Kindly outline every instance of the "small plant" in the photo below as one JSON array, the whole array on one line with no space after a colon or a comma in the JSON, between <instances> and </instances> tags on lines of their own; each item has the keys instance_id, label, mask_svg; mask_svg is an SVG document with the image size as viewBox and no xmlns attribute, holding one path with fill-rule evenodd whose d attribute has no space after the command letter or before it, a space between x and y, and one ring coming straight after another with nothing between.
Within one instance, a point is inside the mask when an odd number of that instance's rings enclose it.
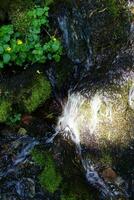
<instances>
[{"instance_id":1,"label":"small plant","mask_svg":"<svg viewBox=\"0 0 134 200\"><path fill-rule=\"evenodd\" d=\"M20 122L21 118L21 114L20 113L16 113L14 114L8 118L8 124L12 125L11 124L13 125L19 122Z\"/></svg>"},{"instance_id":2,"label":"small plant","mask_svg":"<svg viewBox=\"0 0 134 200\"><path fill-rule=\"evenodd\" d=\"M0 28L0 68L2 68L6 65L9 64L7 65L15 64L21 66L25 64L23 63L44 63L48 60L53 60L57 62L61 61L60 60L60 57L62 53L62 47L60 41L53 36L50 35L46 29L50 28L49 27L48 14L49 8L46 6L43 8L37 6L31 10L27 11L25 17L28 17L29 21L29 27L27 33L24 37L20 32L15 32L14 29L13 25L5 25ZM45 38L43 38L41 34L43 29L44 29L45 33Z\"/></svg>"}]
</instances>

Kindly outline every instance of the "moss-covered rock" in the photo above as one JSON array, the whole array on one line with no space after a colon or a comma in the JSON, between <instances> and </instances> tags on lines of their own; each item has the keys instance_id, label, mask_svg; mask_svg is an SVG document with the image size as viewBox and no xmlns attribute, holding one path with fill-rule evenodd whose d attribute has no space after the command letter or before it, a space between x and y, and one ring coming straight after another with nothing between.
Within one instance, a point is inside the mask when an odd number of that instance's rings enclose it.
<instances>
[{"instance_id":1,"label":"moss-covered rock","mask_svg":"<svg viewBox=\"0 0 134 200\"><path fill-rule=\"evenodd\" d=\"M46 160L43 152L39 152L37 149L34 149L31 154L32 155L32 159L33 159L35 163L42 167L44 167L46 162Z\"/></svg>"},{"instance_id":2,"label":"moss-covered rock","mask_svg":"<svg viewBox=\"0 0 134 200\"><path fill-rule=\"evenodd\" d=\"M114 70L116 71L111 71L105 77L106 79L102 81L90 85L88 81L83 80L82 84L85 83L82 87L86 87L80 92L73 93L70 97L69 95L68 101L65 107L65 111L59 121L61 127L63 131L67 125L68 126L77 134L82 144L93 149L104 149L111 148L111 146L122 147L127 147L134 137L133 133L134 129L134 79L133 70L126 71L121 69ZM88 98L85 98L85 94L86 94ZM70 127L71 123L72 127Z\"/></svg>"},{"instance_id":3,"label":"moss-covered rock","mask_svg":"<svg viewBox=\"0 0 134 200\"><path fill-rule=\"evenodd\" d=\"M39 181L42 187L47 190L51 193L53 193L58 189L60 184L62 180L62 178L56 167L54 160L51 154L47 152L43 153L40 152L36 150L32 152L33 159L37 164L43 168L43 170L39 176Z\"/></svg>"},{"instance_id":4,"label":"moss-covered rock","mask_svg":"<svg viewBox=\"0 0 134 200\"><path fill-rule=\"evenodd\" d=\"M97 197L97 193L95 198L94 199L94 194L92 194L92 192L81 177L76 176L73 178L72 176L72 179L69 179L68 182L64 182L63 186L62 187L62 191L61 200L95 200Z\"/></svg>"},{"instance_id":5,"label":"moss-covered rock","mask_svg":"<svg viewBox=\"0 0 134 200\"><path fill-rule=\"evenodd\" d=\"M51 87L50 83L43 72L40 69L40 75L36 69L31 70L31 69L18 74L11 77L7 76L4 78L0 80L0 86L1 94L2 98L0 100L1 108L0 106L1 112L2 113L6 113L2 115L2 122L6 122L7 117L3 117L7 113L8 113L8 120L9 122L13 121L18 120L18 113L20 117L21 115L22 114L26 112L30 112L29 113L34 111L51 96Z\"/></svg>"},{"instance_id":6,"label":"moss-covered rock","mask_svg":"<svg viewBox=\"0 0 134 200\"><path fill-rule=\"evenodd\" d=\"M6 122L7 120L10 115L11 110L12 110L11 106L11 102L5 99L1 99L3 100L0 99L0 123L2 122Z\"/></svg>"},{"instance_id":7,"label":"moss-covered rock","mask_svg":"<svg viewBox=\"0 0 134 200\"><path fill-rule=\"evenodd\" d=\"M19 101L21 105L21 109L25 111L30 113L31 112L35 111L36 108L43 103L50 97L51 91L51 86L49 82L45 76L43 75L37 75L34 79L30 85L30 87L28 84L28 87L24 88L20 92L18 100L18 103Z\"/></svg>"}]
</instances>

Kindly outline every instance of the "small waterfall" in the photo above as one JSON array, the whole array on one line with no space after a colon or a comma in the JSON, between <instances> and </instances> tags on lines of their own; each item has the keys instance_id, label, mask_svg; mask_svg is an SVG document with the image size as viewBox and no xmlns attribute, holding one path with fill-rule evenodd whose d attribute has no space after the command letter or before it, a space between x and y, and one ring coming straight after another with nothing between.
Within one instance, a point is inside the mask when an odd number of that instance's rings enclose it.
<instances>
[{"instance_id":1,"label":"small waterfall","mask_svg":"<svg viewBox=\"0 0 134 200\"><path fill-rule=\"evenodd\" d=\"M63 35L63 39L64 45L67 51L67 55L70 60L76 65L81 67L82 72L86 72L90 71L93 65L92 51L91 44L90 31L91 33L89 22L85 20L83 12L79 9L76 2L74 1L72 1L73 5L72 10L70 11L67 9L64 10L64 13L61 13L58 18L58 21L59 27Z\"/></svg>"},{"instance_id":2,"label":"small waterfall","mask_svg":"<svg viewBox=\"0 0 134 200\"><path fill-rule=\"evenodd\" d=\"M94 136L97 140L98 136L99 135L95 135L95 130L99 122L98 116L97 116L101 106L103 98L100 94L96 94L92 97L90 101L90 105L88 104L88 100L79 93L72 93L74 94L69 94L67 103L65 105L63 109L63 112L58 122L57 129L56 127L57 133L53 136L56 136L58 132L59 133L63 135L64 137L72 140L76 147L76 151L79 156L80 159L85 173L86 178L89 184L93 186L99 190L101 194L101 198L104 199L118 199L119 196L124 196L125 193L125 197L127 200L127 196L126 192L117 188L111 183L110 184L105 182L98 173L93 162L88 158L86 158L83 152L81 144L81 132L88 132L89 136L89 141L93 134ZM92 116L89 124L88 118L89 112L92 112ZM83 113L83 109L84 107L86 102L87 106L88 105ZM89 109L90 106L90 111Z\"/></svg>"},{"instance_id":3,"label":"small waterfall","mask_svg":"<svg viewBox=\"0 0 134 200\"><path fill-rule=\"evenodd\" d=\"M97 172L94 168L93 163L88 159L84 159L83 153L82 152L82 148L80 142L80 134L78 122L79 123L81 122L78 120L85 120L81 118L83 117L81 116L79 116L79 110L83 105L86 100L84 97L83 97L78 93L79 94L75 94L69 95L68 100L64 108L62 115L59 119L57 127L57 130L62 133L65 137L71 138L71 139L74 143L75 144L77 153L78 153L81 160L81 162L85 171L86 178L89 183L90 184L95 187L99 189L103 196L111 198L113 195L108 188L108 187L104 182L102 178L100 178ZM91 133L91 135L97 121L96 119L97 117L97 112L100 102L101 101L96 98L92 101L93 110L96 114L94 115L93 120L94 125L92 130Z\"/></svg>"}]
</instances>

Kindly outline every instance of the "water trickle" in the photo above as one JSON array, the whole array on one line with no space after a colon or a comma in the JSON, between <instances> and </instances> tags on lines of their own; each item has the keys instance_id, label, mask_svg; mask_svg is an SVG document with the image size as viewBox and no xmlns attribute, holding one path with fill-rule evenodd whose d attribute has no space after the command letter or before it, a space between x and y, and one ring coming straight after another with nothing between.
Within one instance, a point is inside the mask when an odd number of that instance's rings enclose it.
<instances>
[{"instance_id":1,"label":"water trickle","mask_svg":"<svg viewBox=\"0 0 134 200\"><path fill-rule=\"evenodd\" d=\"M60 133L66 138L72 140L75 145L77 154L78 154L85 172L86 180L87 178L88 183L96 188L100 191L102 198L115 199L119 196L125 195L126 200L128 198L127 193L124 191L119 189L111 183L110 184L103 180L97 170L92 159L86 158L84 152L83 153L81 142L82 134L84 134L87 132L88 136L87 140L91 141L90 140L93 135L96 141L97 141L99 137L99 136L96 131L98 127L101 122L100 117L102 113L100 112L102 104L107 101L107 110L103 111L106 113L103 113L107 119L109 123L111 123L112 113L112 109L107 99L100 94L96 93L89 101L79 93L72 93L74 94L69 94L68 99L63 109L63 113L62 114L59 118L58 124L56 130Z\"/></svg>"},{"instance_id":2,"label":"water trickle","mask_svg":"<svg viewBox=\"0 0 134 200\"><path fill-rule=\"evenodd\" d=\"M10 149L11 147L12 151L15 150L15 144L16 144L18 149L19 149L20 152L17 152L17 154L13 160L12 158L12 161L0 175L0 178L2 178L13 172L15 172L15 171L19 165L20 164L22 164L26 162L26 160L30 154L31 151L39 142L35 140L35 139L28 136L24 136L22 137L21 137L16 140L12 143Z\"/></svg>"},{"instance_id":3,"label":"water trickle","mask_svg":"<svg viewBox=\"0 0 134 200\"><path fill-rule=\"evenodd\" d=\"M63 39L65 47L66 47L68 58L70 58L74 64L79 65L81 65L83 69L83 71L89 71L93 65L92 55L92 51L90 37L90 32L91 32L90 28L90 24L84 18L83 14L79 9L76 4L74 0L74 5L71 12L70 11L66 9L58 18L58 20L59 26L63 34Z\"/></svg>"}]
</instances>

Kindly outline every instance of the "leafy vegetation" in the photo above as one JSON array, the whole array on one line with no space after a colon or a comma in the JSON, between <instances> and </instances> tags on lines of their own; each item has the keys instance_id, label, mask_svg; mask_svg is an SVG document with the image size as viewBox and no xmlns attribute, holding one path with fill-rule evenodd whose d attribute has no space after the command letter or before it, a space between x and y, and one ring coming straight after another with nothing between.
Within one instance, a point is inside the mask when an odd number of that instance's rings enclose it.
<instances>
[{"instance_id":1,"label":"leafy vegetation","mask_svg":"<svg viewBox=\"0 0 134 200\"><path fill-rule=\"evenodd\" d=\"M62 53L62 47L60 41L53 36L49 34L47 29L49 28L48 14L49 8L45 6L46 7L39 7L37 6L32 9L27 11L24 16L27 18L28 24L27 23L28 29L27 33L25 36L20 32L15 31L14 26L10 24L11 25L3 25L0 29L0 68L3 68L5 65L10 64L8 65L15 64L23 67L24 63L45 63L47 59L48 60L53 60L57 62L61 61L60 60L60 57ZM44 39L41 34L43 29L45 37ZM23 20L25 21L22 16L22 22Z\"/></svg>"},{"instance_id":2,"label":"leafy vegetation","mask_svg":"<svg viewBox=\"0 0 134 200\"><path fill-rule=\"evenodd\" d=\"M8 120L7 121L8 124L10 125L14 125L18 123L19 121L20 123L21 117L21 113L14 113L13 115L9 116Z\"/></svg>"}]
</instances>

